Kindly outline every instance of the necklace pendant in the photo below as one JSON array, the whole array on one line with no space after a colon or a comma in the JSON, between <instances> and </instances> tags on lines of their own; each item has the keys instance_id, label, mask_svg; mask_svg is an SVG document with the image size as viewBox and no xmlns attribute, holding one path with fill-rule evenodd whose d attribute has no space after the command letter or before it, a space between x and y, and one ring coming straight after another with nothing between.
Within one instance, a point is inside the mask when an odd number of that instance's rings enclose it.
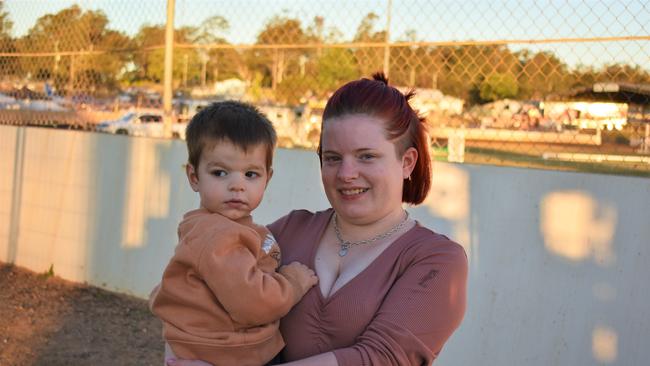
<instances>
[{"instance_id":1,"label":"necklace pendant","mask_svg":"<svg viewBox=\"0 0 650 366\"><path fill-rule=\"evenodd\" d=\"M341 248L338 253L340 257L343 257L347 255L349 247L349 244L347 243L343 243L342 245L341 243Z\"/></svg>"}]
</instances>

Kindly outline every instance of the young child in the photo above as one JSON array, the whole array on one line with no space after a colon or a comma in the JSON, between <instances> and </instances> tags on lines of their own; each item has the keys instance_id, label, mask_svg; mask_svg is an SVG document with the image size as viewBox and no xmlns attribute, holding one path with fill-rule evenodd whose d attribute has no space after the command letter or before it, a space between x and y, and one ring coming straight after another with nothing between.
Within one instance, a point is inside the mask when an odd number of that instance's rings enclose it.
<instances>
[{"instance_id":1,"label":"young child","mask_svg":"<svg viewBox=\"0 0 650 366\"><path fill-rule=\"evenodd\" d=\"M253 223L251 213L260 203L272 172L271 167L276 134L269 120L252 106L239 102L228 101L215 103L203 109L193 117L188 126L186 135L189 157L186 172L191 188L200 195L200 208L186 213L178 228L179 243L172 258L164 271L161 283L153 291L150 298L150 308L163 322L163 336L177 357L185 359L199 359L215 365L263 365L272 359L285 345L278 329L279 319L286 314L318 280L312 270L297 262L282 267L276 272L280 259L279 247L268 230Z\"/></svg>"}]
</instances>

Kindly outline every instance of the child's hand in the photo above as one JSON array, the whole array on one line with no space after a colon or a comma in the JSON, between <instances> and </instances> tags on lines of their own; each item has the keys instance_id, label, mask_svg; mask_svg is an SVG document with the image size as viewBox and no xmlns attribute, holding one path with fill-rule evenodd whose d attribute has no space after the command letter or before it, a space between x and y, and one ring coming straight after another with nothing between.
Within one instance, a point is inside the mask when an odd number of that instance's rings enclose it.
<instances>
[{"instance_id":1,"label":"child's hand","mask_svg":"<svg viewBox=\"0 0 650 366\"><path fill-rule=\"evenodd\" d=\"M289 264L282 267L277 271L289 279L294 283L297 284L301 292L298 297L301 297L313 286L318 283L318 278L313 270L301 263L297 262L293 262Z\"/></svg>"}]
</instances>

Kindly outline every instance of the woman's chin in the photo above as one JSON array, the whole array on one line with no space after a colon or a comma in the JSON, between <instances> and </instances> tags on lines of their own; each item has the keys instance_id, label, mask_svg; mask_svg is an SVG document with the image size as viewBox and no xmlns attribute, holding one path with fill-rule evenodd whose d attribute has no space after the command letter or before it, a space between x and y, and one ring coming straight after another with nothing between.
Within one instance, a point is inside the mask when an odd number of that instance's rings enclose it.
<instances>
[{"instance_id":1,"label":"woman's chin","mask_svg":"<svg viewBox=\"0 0 650 366\"><path fill-rule=\"evenodd\" d=\"M359 221L366 221L373 216L372 210L365 207L350 207L351 205L342 204L335 208L337 215L346 221L359 223Z\"/></svg>"}]
</instances>

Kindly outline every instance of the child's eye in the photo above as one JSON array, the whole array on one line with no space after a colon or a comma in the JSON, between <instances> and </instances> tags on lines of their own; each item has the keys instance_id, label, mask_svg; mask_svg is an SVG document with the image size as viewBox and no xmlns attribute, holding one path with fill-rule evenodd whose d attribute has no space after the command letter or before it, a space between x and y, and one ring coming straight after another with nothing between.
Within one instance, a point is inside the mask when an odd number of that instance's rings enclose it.
<instances>
[{"instance_id":1,"label":"child's eye","mask_svg":"<svg viewBox=\"0 0 650 366\"><path fill-rule=\"evenodd\" d=\"M261 175L257 172L251 171L247 171L245 174L247 178L255 178L260 176Z\"/></svg>"},{"instance_id":2,"label":"child's eye","mask_svg":"<svg viewBox=\"0 0 650 366\"><path fill-rule=\"evenodd\" d=\"M224 170L219 169L211 172L211 174L217 177L222 177L227 175L227 172Z\"/></svg>"},{"instance_id":3,"label":"child's eye","mask_svg":"<svg viewBox=\"0 0 650 366\"><path fill-rule=\"evenodd\" d=\"M360 159L363 160L370 160L376 157L374 154L362 154L361 156L360 154Z\"/></svg>"}]
</instances>

